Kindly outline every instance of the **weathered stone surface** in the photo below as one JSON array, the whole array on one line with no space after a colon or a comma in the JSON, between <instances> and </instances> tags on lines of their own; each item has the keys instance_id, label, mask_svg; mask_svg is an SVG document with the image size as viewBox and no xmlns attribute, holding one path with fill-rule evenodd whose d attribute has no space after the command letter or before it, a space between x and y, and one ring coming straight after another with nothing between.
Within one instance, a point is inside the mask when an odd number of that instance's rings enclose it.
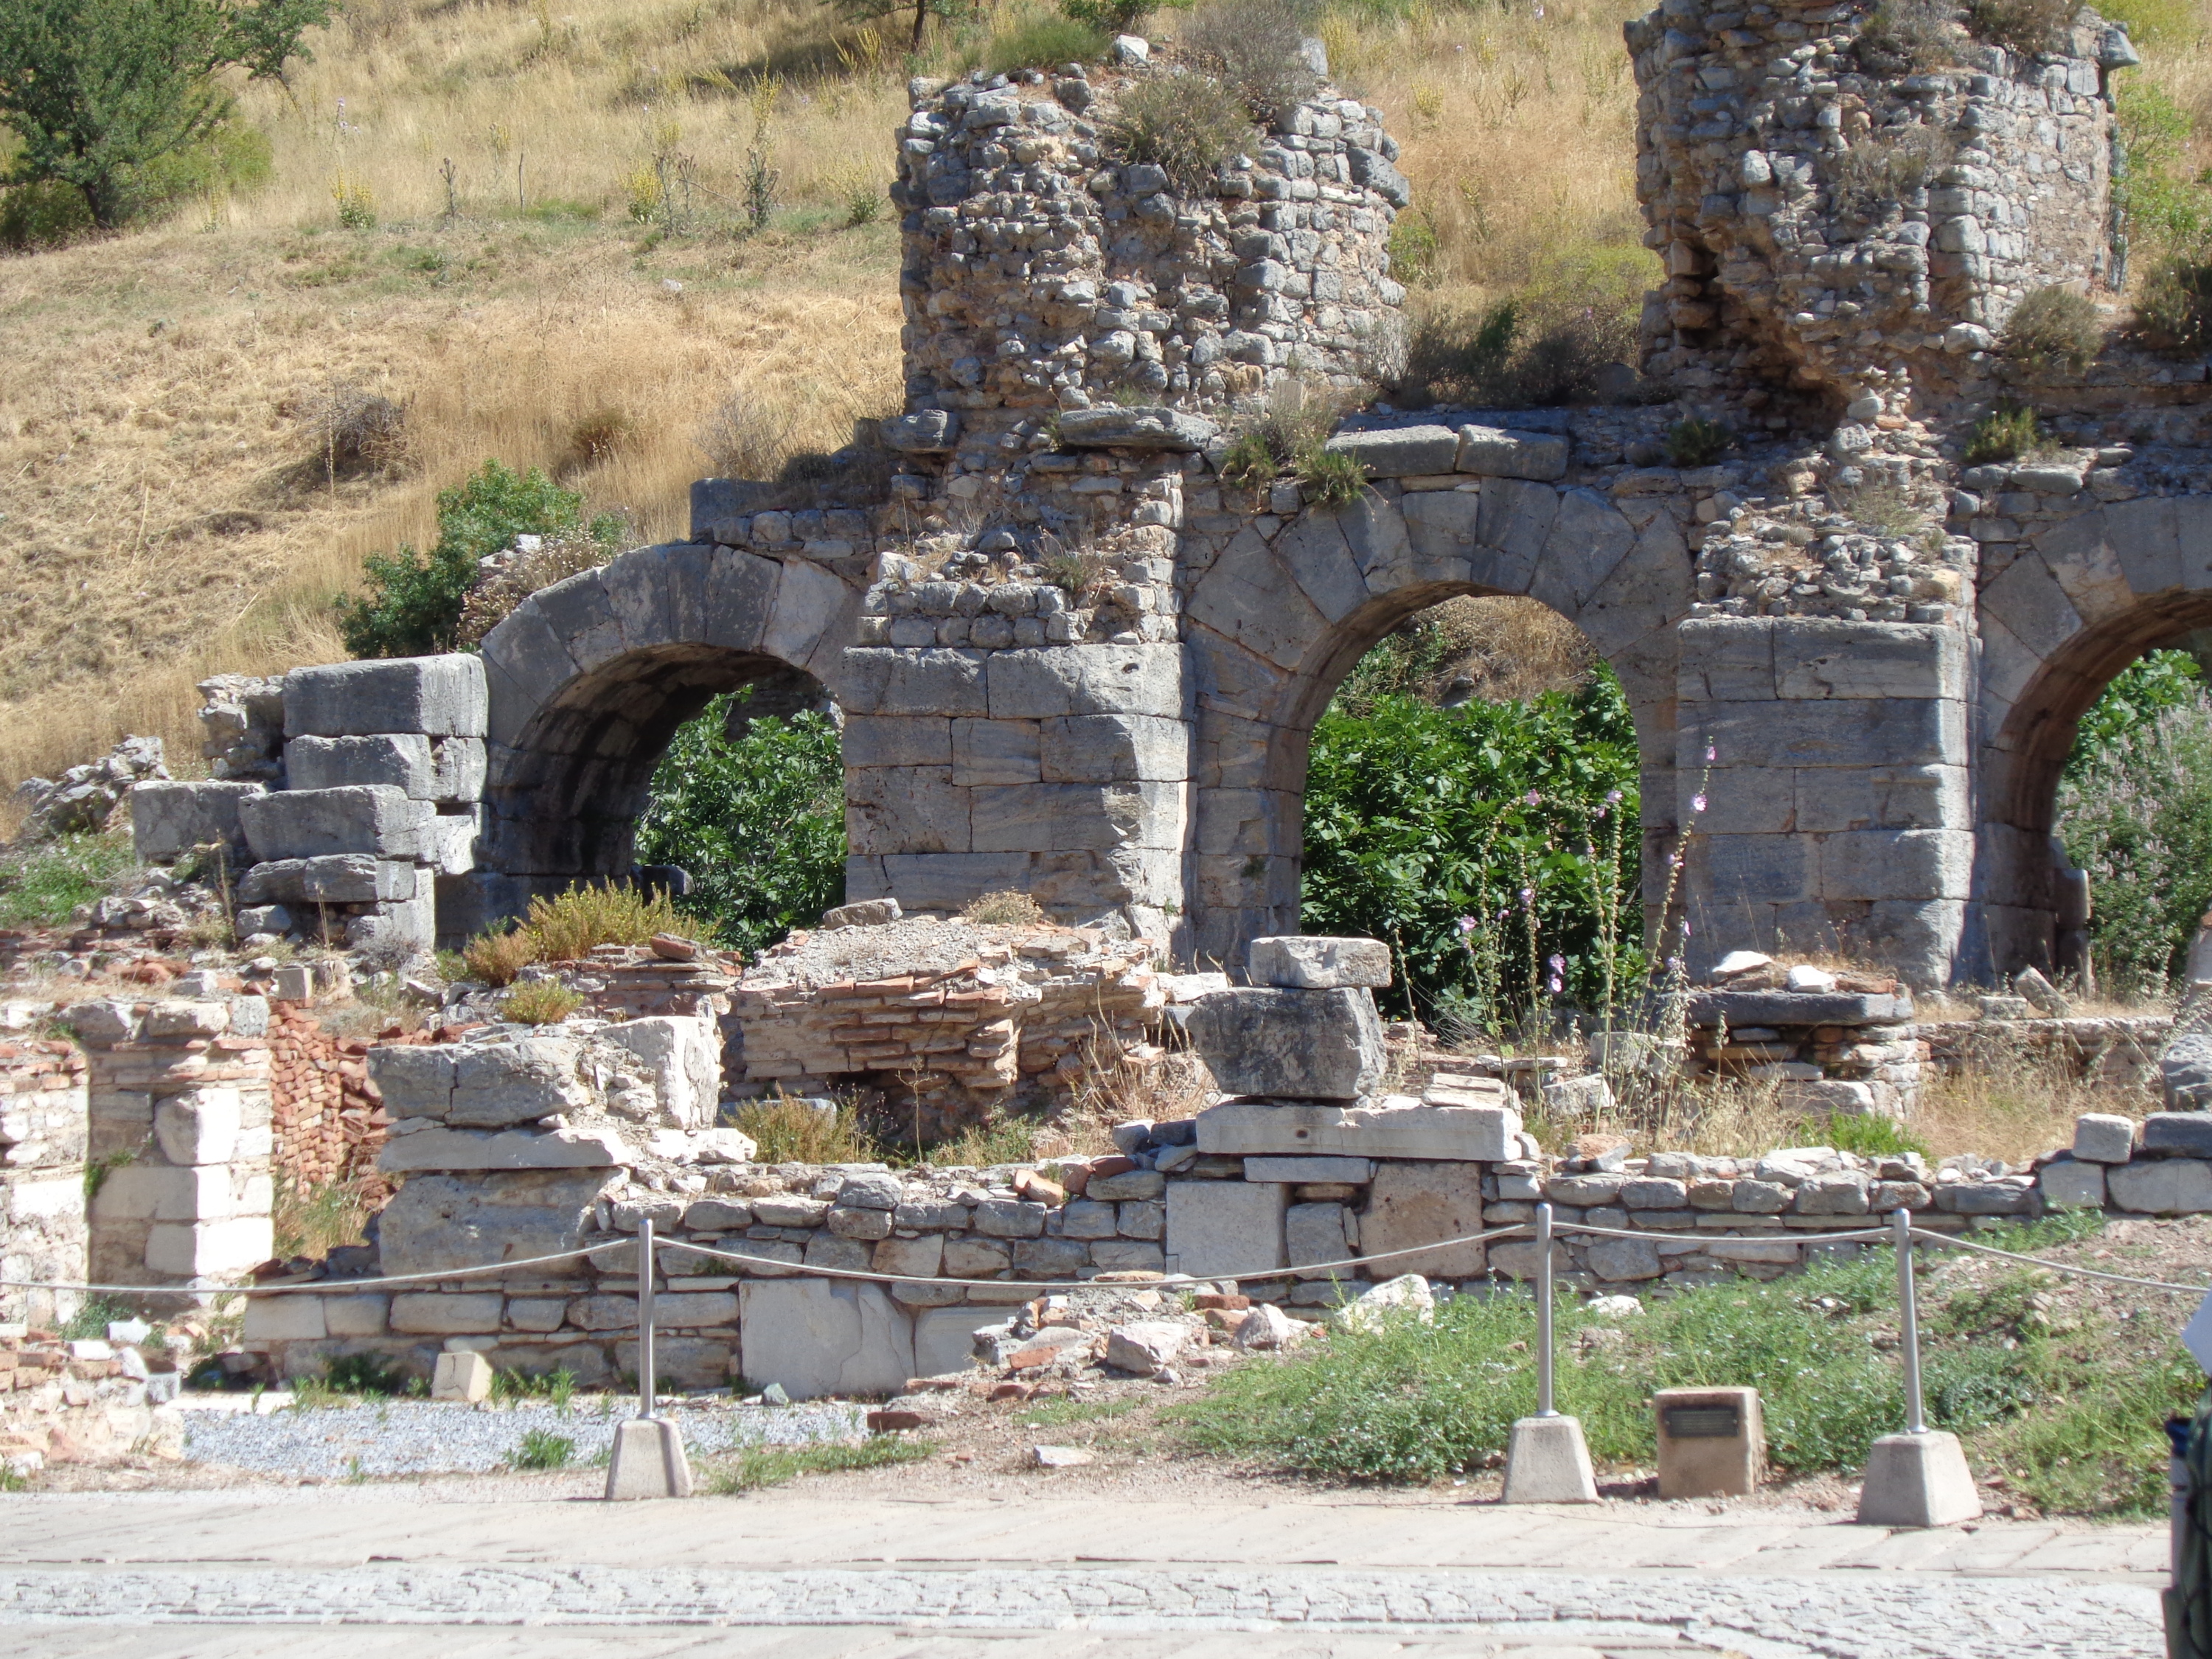
<instances>
[{"instance_id":1,"label":"weathered stone surface","mask_svg":"<svg viewBox=\"0 0 2212 1659\"><path fill-rule=\"evenodd\" d=\"M144 781L135 785L129 793L134 849L142 861L169 862L194 848L211 844L222 845L234 858L246 844L239 810L242 799L265 793L265 786L258 782L212 781Z\"/></svg>"},{"instance_id":2,"label":"weathered stone surface","mask_svg":"<svg viewBox=\"0 0 2212 1659\"><path fill-rule=\"evenodd\" d=\"M1321 1183L1365 1184L1372 1178L1376 1165L1369 1158L1345 1157L1259 1157L1246 1158L1243 1171L1247 1182L1275 1182L1297 1184Z\"/></svg>"},{"instance_id":3,"label":"weathered stone surface","mask_svg":"<svg viewBox=\"0 0 2212 1659\"><path fill-rule=\"evenodd\" d=\"M1386 1162L1378 1164L1358 1227L1362 1256L1377 1256L1431 1241L1457 1237L1483 1231L1481 1170L1471 1162ZM1418 1273L1425 1277L1455 1279L1481 1276L1488 1267L1485 1244L1462 1243L1395 1258L1378 1265L1389 1274Z\"/></svg>"},{"instance_id":4,"label":"weathered stone surface","mask_svg":"<svg viewBox=\"0 0 2212 1659\"><path fill-rule=\"evenodd\" d=\"M380 1261L385 1273L397 1274L439 1272L537 1257L577 1249L593 1213L591 1206L607 1181L605 1172L483 1175L421 1174L411 1176L382 1212L380 1225ZM578 1271L575 1262L550 1264L532 1272L545 1277L566 1277Z\"/></svg>"},{"instance_id":5,"label":"weathered stone surface","mask_svg":"<svg viewBox=\"0 0 2212 1659\"><path fill-rule=\"evenodd\" d=\"M922 454L950 453L955 445L959 429L958 415L950 410L927 410L895 417L883 422L884 441L889 447L902 453Z\"/></svg>"},{"instance_id":6,"label":"weathered stone surface","mask_svg":"<svg viewBox=\"0 0 2212 1659\"><path fill-rule=\"evenodd\" d=\"M793 1400L829 1395L896 1394L915 1371L914 1333L908 1314L879 1285L869 1283L802 1279L747 1280L741 1288L741 1361L745 1381L757 1389L779 1383Z\"/></svg>"},{"instance_id":7,"label":"weathered stone surface","mask_svg":"<svg viewBox=\"0 0 2212 1659\"><path fill-rule=\"evenodd\" d=\"M1519 1112L1508 1105L1432 1106L1412 1103L1359 1107L1319 1105L1271 1105L1230 1102L1209 1109L1199 1115L1198 1143L1200 1153L1249 1156L1313 1155L1425 1160L1495 1162L1518 1156Z\"/></svg>"},{"instance_id":8,"label":"weathered stone surface","mask_svg":"<svg viewBox=\"0 0 2212 1659\"><path fill-rule=\"evenodd\" d=\"M1593 1275L1603 1281L1618 1283L1658 1279L1663 1273L1663 1265L1656 1243L1644 1240L1593 1237L1586 1246L1586 1257Z\"/></svg>"},{"instance_id":9,"label":"weathered stone surface","mask_svg":"<svg viewBox=\"0 0 2212 1659\"><path fill-rule=\"evenodd\" d=\"M464 1045L455 1059L453 1094L445 1121L453 1127L489 1128L530 1123L548 1115L576 1111L593 1103L594 1092L577 1073L582 1045L569 1038L532 1037L505 1042Z\"/></svg>"},{"instance_id":10,"label":"weathered stone surface","mask_svg":"<svg viewBox=\"0 0 2212 1659\"><path fill-rule=\"evenodd\" d=\"M1455 470L1479 476L1543 481L1557 480L1565 476L1571 441L1564 434L1531 433L1470 424L1459 428Z\"/></svg>"},{"instance_id":11,"label":"weathered stone surface","mask_svg":"<svg viewBox=\"0 0 2212 1659\"><path fill-rule=\"evenodd\" d=\"M1189 1328L1181 1324L1164 1321L1139 1321L1115 1327L1109 1331L1103 1359L1108 1366L1140 1376L1152 1376L1168 1367L1180 1355L1190 1337Z\"/></svg>"},{"instance_id":12,"label":"weathered stone surface","mask_svg":"<svg viewBox=\"0 0 2212 1659\"><path fill-rule=\"evenodd\" d=\"M2109 1114L2088 1114L2077 1116L2072 1149L2074 1159L2097 1164L2124 1164L2131 1158L2136 1132L2135 1121L2124 1116Z\"/></svg>"},{"instance_id":13,"label":"weathered stone surface","mask_svg":"<svg viewBox=\"0 0 2212 1659\"><path fill-rule=\"evenodd\" d=\"M1224 1091L1228 1093L1294 1098L1350 1100L1370 1093L1382 1084L1384 1060L1380 1021L1370 994L1364 988L1307 991L1239 988L1206 997L1192 1008L1184 1029ZM1310 1150L1288 1146L1267 1148L1272 1151Z\"/></svg>"},{"instance_id":14,"label":"weathered stone surface","mask_svg":"<svg viewBox=\"0 0 2212 1659\"><path fill-rule=\"evenodd\" d=\"M1285 1227L1288 1188L1279 1184L1250 1184L1233 1182L1185 1180L1168 1183L1165 1251L1169 1272L1209 1279L1287 1266Z\"/></svg>"},{"instance_id":15,"label":"weathered stone surface","mask_svg":"<svg viewBox=\"0 0 2212 1659\"><path fill-rule=\"evenodd\" d=\"M301 791L353 786L394 787L415 800L437 799L437 773L429 738L418 733L392 734L330 738L305 736L289 740L285 750L288 787Z\"/></svg>"},{"instance_id":16,"label":"weathered stone surface","mask_svg":"<svg viewBox=\"0 0 2212 1659\"><path fill-rule=\"evenodd\" d=\"M309 791L292 790L241 797L239 803L240 823L256 860L313 860L333 854L368 854L386 859L412 860L422 851L423 830L435 813L427 804L412 801L400 790L386 786L359 786Z\"/></svg>"},{"instance_id":17,"label":"weathered stone surface","mask_svg":"<svg viewBox=\"0 0 2212 1659\"><path fill-rule=\"evenodd\" d=\"M1251 941L1248 957L1249 975L1255 986L1280 989L1328 989L1343 988L1385 988L1392 982L1392 969L1389 948L1380 941L1369 939L1297 935L1260 938Z\"/></svg>"},{"instance_id":18,"label":"weathered stone surface","mask_svg":"<svg viewBox=\"0 0 2212 1659\"><path fill-rule=\"evenodd\" d=\"M2038 1174L2038 1186L2047 1208L2102 1208L2106 1201L2107 1167L2102 1164L2075 1159L2064 1159L2045 1165Z\"/></svg>"},{"instance_id":19,"label":"weathered stone surface","mask_svg":"<svg viewBox=\"0 0 2212 1659\"><path fill-rule=\"evenodd\" d=\"M1342 1203L1324 1201L1291 1204L1286 1211L1285 1230L1287 1256L1291 1267L1313 1267L1319 1264L1344 1263L1358 1254L1352 1245L1348 1212ZM1339 1266L1323 1274L1308 1274L1304 1277L1349 1275L1356 1270Z\"/></svg>"},{"instance_id":20,"label":"weathered stone surface","mask_svg":"<svg viewBox=\"0 0 2212 1659\"><path fill-rule=\"evenodd\" d=\"M2196 1158L2212 1158L2212 1112L2163 1112L2148 1115L2142 1127L2142 1150L2146 1153L2179 1153Z\"/></svg>"},{"instance_id":21,"label":"weathered stone surface","mask_svg":"<svg viewBox=\"0 0 2212 1659\"><path fill-rule=\"evenodd\" d=\"M488 698L483 663L476 655L457 655L360 661L295 669L284 678L285 733L288 739L305 736L337 737L412 732L437 736L483 737L488 731Z\"/></svg>"},{"instance_id":22,"label":"weathered stone surface","mask_svg":"<svg viewBox=\"0 0 2212 1659\"><path fill-rule=\"evenodd\" d=\"M688 1130L702 1129L713 1123L721 1095L721 1036L711 1021L691 1016L647 1016L610 1025L599 1033L599 1040L635 1056L640 1069L652 1080L659 1103L659 1123L666 1127ZM467 1085L457 1078L457 1103ZM547 1062L557 1070L557 1060Z\"/></svg>"},{"instance_id":23,"label":"weathered stone surface","mask_svg":"<svg viewBox=\"0 0 2212 1659\"><path fill-rule=\"evenodd\" d=\"M1218 430L1211 421L1169 408L1108 405L1089 409L1064 410L1059 415L1058 433L1062 446L1073 448L1114 448L1188 453L1204 449Z\"/></svg>"},{"instance_id":24,"label":"weathered stone surface","mask_svg":"<svg viewBox=\"0 0 2212 1659\"><path fill-rule=\"evenodd\" d=\"M1451 428L1432 424L1389 429L1340 432L1326 441L1328 453L1349 454L1358 460L1370 477L1407 477L1452 472L1459 451L1459 437Z\"/></svg>"},{"instance_id":25,"label":"weathered stone surface","mask_svg":"<svg viewBox=\"0 0 2212 1659\"><path fill-rule=\"evenodd\" d=\"M391 1174L429 1170L478 1170L491 1171L610 1168L635 1162L635 1152L612 1129L567 1127L556 1131L518 1130L485 1132L433 1126L390 1138L378 1156L378 1170Z\"/></svg>"}]
</instances>

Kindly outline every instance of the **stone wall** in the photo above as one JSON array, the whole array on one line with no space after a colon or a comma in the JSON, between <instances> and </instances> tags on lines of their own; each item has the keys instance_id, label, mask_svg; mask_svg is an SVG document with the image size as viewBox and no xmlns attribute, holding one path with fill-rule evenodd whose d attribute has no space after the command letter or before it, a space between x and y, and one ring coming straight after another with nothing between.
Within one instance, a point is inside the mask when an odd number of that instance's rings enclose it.
<instances>
[{"instance_id":1,"label":"stone wall","mask_svg":"<svg viewBox=\"0 0 2212 1659\"><path fill-rule=\"evenodd\" d=\"M183 1418L173 1404L181 1379L171 1352L144 1352L132 1341L63 1340L47 1328L27 1328L19 1322L0 1328L0 1466L18 1477L34 1474L50 1463L101 1461L126 1455L175 1459L184 1455Z\"/></svg>"},{"instance_id":2,"label":"stone wall","mask_svg":"<svg viewBox=\"0 0 2212 1659\"><path fill-rule=\"evenodd\" d=\"M72 1043L63 1041L12 1036L0 1042L0 1276L13 1280L42 1280L67 1285L88 1281L88 1253L85 1196L88 1097L86 1061ZM0 1287L0 1320L45 1325L67 1319L82 1300L72 1291Z\"/></svg>"}]
</instances>

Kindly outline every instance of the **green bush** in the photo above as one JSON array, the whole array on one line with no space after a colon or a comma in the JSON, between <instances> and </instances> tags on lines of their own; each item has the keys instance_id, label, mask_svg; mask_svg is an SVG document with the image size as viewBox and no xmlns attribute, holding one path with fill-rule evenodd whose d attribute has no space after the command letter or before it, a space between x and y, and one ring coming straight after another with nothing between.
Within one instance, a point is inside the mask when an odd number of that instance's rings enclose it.
<instances>
[{"instance_id":1,"label":"green bush","mask_svg":"<svg viewBox=\"0 0 2212 1659\"><path fill-rule=\"evenodd\" d=\"M1341 507L1355 502L1367 488L1364 469L1356 457L1344 452L1334 452L1317 446L1307 448L1294 459L1295 473L1304 497L1311 504L1326 508Z\"/></svg>"},{"instance_id":2,"label":"green bush","mask_svg":"<svg viewBox=\"0 0 2212 1659\"><path fill-rule=\"evenodd\" d=\"M575 1449L574 1439L540 1427L526 1430L509 1462L514 1469L525 1471L550 1471L566 1468L574 1459Z\"/></svg>"},{"instance_id":3,"label":"green bush","mask_svg":"<svg viewBox=\"0 0 2212 1659\"><path fill-rule=\"evenodd\" d=\"M2118 677L2085 717L2057 794L2057 832L2071 861L2087 872L2094 901L2091 931L2094 959L2102 981L2114 988L2157 993L2181 975L2199 918L2212 906L2212 703L2195 663L2179 651L2154 653Z\"/></svg>"},{"instance_id":4,"label":"green bush","mask_svg":"<svg viewBox=\"0 0 2212 1659\"><path fill-rule=\"evenodd\" d=\"M1438 308L1417 318L1407 342L1407 365L1397 389L1408 406L1432 400L1492 407L1546 407L1589 400L1596 396L1606 369L1638 361L1637 325L1644 290L1656 280L1652 260L1641 248L1594 246L1553 256L1511 298L1478 311Z\"/></svg>"},{"instance_id":5,"label":"green bush","mask_svg":"<svg viewBox=\"0 0 2212 1659\"><path fill-rule=\"evenodd\" d=\"M1255 135L1244 102L1237 94L1205 76L1193 76L1150 77L1124 92L1109 128L1109 138L1127 162L1158 165L1182 191L1195 194L1204 191L1218 169L1255 142Z\"/></svg>"},{"instance_id":6,"label":"green bush","mask_svg":"<svg viewBox=\"0 0 2212 1659\"><path fill-rule=\"evenodd\" d=\"M2094 358L2104 344L2104 326L2096 306L2084 295L2058 285L2033 289L2023 298L2008 319L2001 337L2000 349L2010 364L2031 376L2046 375L2062 368L2079 373Z\"/></svg>"},{"instance_id":7,"label":"green bush","mask_svg":"<svg viewBox=\"0 0 2212 1659\"><path fill-rule=\"evenodd\" d=\"M1361 684L1364 665L1348 681L1312 733L1306 790L1302 926L1307 933L1370 936L1391 944L1403 978L1384 1001L1427 1011L1450 992L1495 1030L1564 998L1596 1007L1626 1000L1639 971L1638 753L1625 696L1609 670L1596 670L1584 690L1516 702L1474 702L1444 709L1395 692L1368 697Z\"/></svg>"},{"instance_id":8,"label":"green bush","mask_svg":"<svg viewBox=\"0 0 2212 1659\"><path fill-rule=\"evenodd\" d=\"M1966 25L1974 35L2027 59L2059 51L2076 8L2070 0L1967 0Z\"/></svg>"},{"instance_id":9,"label":"green bush","mask_svg":"<svg viewBox=\"0 0 2212 1659\"><path fill-rule=\"evenodd\" d=\"M2199 356L2212 349L2212 265L2203 254L2174 255L2160 261L2153 269L2141 289L2132 313L2130 331L2144 344L2154 349L2184 356Z\"/></svg>"},{"instance_id":10,"label":"green bush","mask_svg":"<svg viewBox=\"0 0 2212 1659\"><path fill-rule=\"evenodd\" d=\"M1734 442L1734 434L1722 423L1693 416L1672 423L1664 434L1669 463L1676 467L1693 469L1710 465L1725 453Z\"/></svg>"},{"instance_id":11,"label":"green bush","mask_svg":"<svg viewBox=\"0 0 2212 1659\"><path fill-rule=\"evenodd\" d=\"M1442 243L1431 221L1419 210L1410 208L1400 213L1393 224L1387 245L1393 276L1409 287L1424 287L1437 280Z\"/></svg>"},{"instance_id":12,"label":"green bush","mask_svg":"<svg viewBox=\"0 0 2212 1659\"><path fill-rule=\"evenodd\" d=\"M427 556L404 544L394 556L371 555L363 562L368 592L360 599L339 599L339 630L348 650L359 658L413 656L453 651L467 595L478 579L481 560L511 545L518 534L555 535L577 526L583 502L581 494L562 489L535 467L519 473L489 459L481 471L459 487L441 491L437 499L438 540ZM619 534L621 526L611 520L600 526L609 536Z\"/></svg>"},{"instance_id":13,"label":"green bush","mask_svg":"<svg viewBox=\"0 0 2212 1659\"><path fill-rule=\"evenodd\" d=\"M47 179L17 185L0 197L0 245L15 252L60 247L92 234L97 227L80 191L61 181Z\"/></svg>"},{"instance_id":14,"label":"green bush","mask_svg":"<svg viewBox=\"0 0 2212 1659\"><path fill-rule=\"evenodd\" d=\"M75 908L105 896L138 869L128 832L69 835L0 855L0 925L10 927L56 927L68 922Z\"/></svg>"},{"instance_id":15,"label":"green bush","mask_svg":"<svg viewBox=\"0 0 2212 1659\"><path fill-rule=\"evenodd\" d=\"M2033 453L2044 442L2041 427L2033 409L2002 399L1993 410L1976 422L1962 458L1967 465L2009 461Z\"/></svg>"},{"instance_id":16,"label":"green bush","mask_svg":"<svg viewBox=\"0 0 2212 1659\"><path fill-rule=\"evenodd\" d=\"M821 714L754 720L734 738L726 730L730 709L747 691L716 697L703 714L680 729L653 775L649 805L638 822L637 842L641 860L680 866L692 874L694 887L677 902L681 910L710 925L724 945L753 952L779 941L794 927L811 927L825 909L842 902L843 888L843 783L836 728Z\"/></svg>"},{"instance_id":17,"label":"green bush","mask_svg":"<svg viewBox=\"0 0 2212 1659\"><path fill-rule=\"evenodd\" d=\"M1060 9L1066 17L1100 37L1133 33L1139 21L1155 8L1152 0L1060 0ZM1082 55L1073 54L1064 61L1078 61Z\"/></svg>"}]
</instances>

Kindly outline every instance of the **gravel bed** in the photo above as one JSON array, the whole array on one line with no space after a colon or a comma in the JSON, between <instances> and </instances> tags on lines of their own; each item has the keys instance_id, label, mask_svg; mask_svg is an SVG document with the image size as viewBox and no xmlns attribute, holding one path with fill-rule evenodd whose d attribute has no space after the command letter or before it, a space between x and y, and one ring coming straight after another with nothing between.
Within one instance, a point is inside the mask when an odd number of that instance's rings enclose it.
<instances>
[{"instance_id":1,"label":"gravel bed","mask_svg":"<svg viewBox=\"0 0 2212 1659\"><path fill-rule=\"evenodd\" d=\"M288 1477L325 1479L489 1472L508 1463L530 1431L539 1430L574 1441L573 1463L602 1461L610 1449L615 1424L635 1410L632 1398L611 1396L575 1401L566 1413L541 1401L477 1406L416 1400L368 1400L345 1406L285 1407L266 1414L187 1410L185 1460ZM865 1433L865 1407L820 1401L780 1407L716 1402L663 1401L660 1411L678 1423L688 1452L695 1456L758 1445L789 1446L849 1441Z\"/></svg>"}]
</instances>

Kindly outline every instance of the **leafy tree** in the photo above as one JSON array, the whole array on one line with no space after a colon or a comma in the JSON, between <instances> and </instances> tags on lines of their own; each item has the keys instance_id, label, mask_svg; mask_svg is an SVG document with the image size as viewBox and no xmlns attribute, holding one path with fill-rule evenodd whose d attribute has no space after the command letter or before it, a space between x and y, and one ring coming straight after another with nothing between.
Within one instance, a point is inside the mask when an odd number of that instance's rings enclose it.
<instances>
[{"instance_id":1,"label":"leafy tree","mask_svg":"<svg viewBox=\"0 0 2212 1659\"><path fill-rule=\"evenodd\" d=\"M453 651L465 597L477 581L481 560L509 546L518 534L551 535L576 528L583 503L581 494L560 488L535 468L519 473L489 459L479 473L437 496L438 541L426 557L408 544L392 556L369 555L363 562L369 592L364 598L338 599L340 635L356 657L392 657ZM619 532L618 522L602 519L592 530L605 540Z\"/></svg>"},{"instance_id":2,"label":"leafy tree","mask_svg":"<svg viewBox=\"0 0 2212 1659\"><path fill-rule=\"evenodd\" d=\"M728 716L749 695L750 688L715 698L702 714L680 729L653 776L649 805L637 824L640 862L676 864L692 874L693 890L677 902L678 908L711 924L722 944L753 952L778 942L795 927L811 926L843 896L843 782L837 729L828 717L814 713L755 719L734 738L728 732Z\"/></svg>"},{"instance_id":3,"label":"leafy tree","mask_svg":"<svg viewBox=\"0 0 2212 1659\"><path fill-rule=\"evenodd\" d=\"M27 185L59 180L80 191L95 225L111 230L128 222L138 196L135 183L142 172L210 139L231 113L234 100L219 79L226 70L243 70L249 78L276 78L289 58L307 56L300 38L328 20L331 0L10 0L0 9L0 118L21 141L7 183Z\"/></svg>"},{"instance_id":4,"label":"leafy tree","mask_svg":"<svg viewBox=\"0 0 2212 1659\"><path fill-rule=\"evenodd\" d=\"M2190 653L2175 648L2149 652L2115 676L2079 722L2075 746L2065 766L2066 777L2079 780L2092 773L2124 737L2151 724L2169 709L2202 707L2208 695L2202 667Z\"/></svg>"},{"instance_id":5,"label":"leafy tree","mask_svg":"<svg viewBox=\"0 0 2212 1659\"><path fill-rule=\"evenodd\" d=\"M909 51L921 52L927 19L933 15L947 21L959 21L971 15L975 9L974 0L824 0L845 21L865 22L911 10L913 18Z\"/></svg>"},{"instance_id":6,"label":"leafy tree","mask_svg":"<svg viewBox=\"0 0 2212 1659\"><path fill-rule=\"evenodd\" d=\"M1440 708L1395 690L1373 690L1382 673L1355 675L1312 733L1306 793L1302 923L1308 933L1371 935L1391 945L1398 960L1406 994L1424 1014L1454 1006L1496 1028L1565 999L1591 1006L1627 1001L1641 971L1638 755L1626 703L1617 679L1601 667L1583 691Z\"/></svg>"}]
</instances>

